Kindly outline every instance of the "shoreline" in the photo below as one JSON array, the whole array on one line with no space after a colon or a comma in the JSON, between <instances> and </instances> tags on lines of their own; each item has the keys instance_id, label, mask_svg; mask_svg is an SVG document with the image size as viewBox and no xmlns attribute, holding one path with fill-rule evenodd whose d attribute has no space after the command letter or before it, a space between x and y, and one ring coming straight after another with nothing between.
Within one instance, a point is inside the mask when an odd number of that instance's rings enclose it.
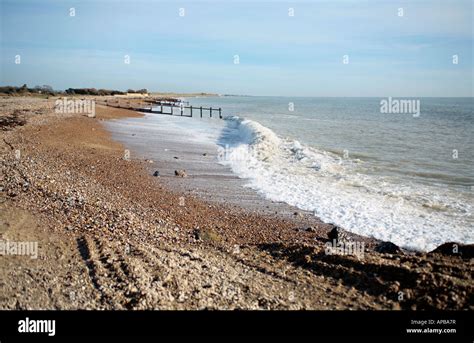
<instances>
[{"instance_id":1,"label":"shoreline","mask_svg":"<svg viewBox=\"0 0 474 343\"><path fill-rule=\"evenodd\" d=\"M347 234L367 243L363 261L353 256L324 256L324 247L331 225L322 223L308 225L308 217L278 218L219 204L211 204L188 194L172 190L150 174L150 164L142 159L123 160L124 146L114 140L101 121L141 115L132 111L97 106L97 119L76 115L59 115L52 113L51 101L37 99L25 115L27 124L3 132L2 151L2 169L7 180L2 188L2 204L14 218L20 214L36 222L40 230L29 230L28 235L39 240L53 240L51 256L65 254L87 284L70 286L75 293L75 308L217 308L358 309L473 308L468 299L472 289L471 262L458 256L420 253L381 254L374 251L377 241L369 238ZM42 306L43 295L35 304L32 296L12 305L6 300L0 301L1 308L69 308L67 304L70 294L65 294L63 302ZM27 278L19 271L7 269L3 279L7 285L5 299L25 284ZM179 265L183 259L206 264L210 270L221 268L224 275L211 275L201 268ZM158 269L166 269L161 259L155 259L159 254L174 266L162 275L149 279ZM59 262L58 274L74 279L69 267ZM188 275L192 271L187 286L174 284L178 274ZM1 236L21 234L12 226L3 226ZM407 291L408 299L401 303L396 299L399 290ZM12 256L4 258L13 264L36 263L17 259ZM19 161L12 156L12 150L20 149L24 153ZM53 273L53 260L40 267ZM452 300L443 284L457 295ZM197 289L204 294L201 299L192 292ZM456 281L449 281L446 276L454 274ZM185 198L185 206L179 205L181 196ZM441 270L440 275L432 275L434 269ZM133 290L122 281L131 281ZM43 287L51 287L52 281L47 281ZM11 222L15 219L2 218L3 222ZM429 298L419 299L423 294L430 294ZM227 283L225 291L221 289L222 283ZM241 286L246 283L250 285L248 290ZM28 179L26 187L22 175Z\"/></svg>"},{"instance_id":2,"label":"shoreline","mask_svg":"<svg viewBox=\"0 0 474 343\"><path fill-rule=\"evenodd\" d=\"M302 226L311 227L319 227L332 229L335 225L328 221L324 221L311 212L288 204L282 201L273 201L253 187L246 187L249 179L241 178L235 174L229 166L218 163L218 152L223 146L214 142L214 135L211 139L196 137L182 137L183 132L187 132L190 126L198 125L191 134L206 135L201 126L203 119L193 120L193 118L162 116L156 114L142 113L142 117L131 120L127 118L111 121L105 125L112 134L113 139L120 142L129 148L138 159L148 160L152 163L148 169L150 174L159 172L159 181L164 182L169 189L175 189L184 194L194 195L206 201L222 205L234 206L248 211L297 222ZM385 242L379 238L349 231L339 226L351 238L370 245L371 249L383 243L395 244L393 241ZM435 249L420 249L404 246L397 247L407 253L429 252ZM175 170L185 170L188 174L186 178L176 178L174 174ZM220 129L221 125L205 121L215 129ZM319 235L326 236L321 231ZM434 245L435 248L442 245ZM464 245L458 241L457 244Z\"/></svg>"},{"instance_id":3,"label":"shoreline","mask_svg":"<svg viewBox=\"0 0 474 343\"><path fill-rule=\"evenodd\" d=\"M290 222L294 226L300 227L303 231L309 227L319 231L323 235L332 228L332 224L325 223L311 213L282 202L275 202L265 198L252 189L244 187L245 181L234 174L229 167L218 164L215 160L217 156L215 147L207 144L196 143L190 144L183 142L179 139L179 132L169 132L166 127L159 130L153 129L153 138L157 144L150 144L147 132L143 130L146 123L139 127L134 127L133 123L122 126L122 121L118 122L113 121L105 124L107 130L112 133L112 138L121 143L130 150L133 159L148 161L147 170L150 176L158 170L159 176L155 181L182 196L184 202L188 196L222 208L221 212L229 212L230 208L234 208L235 215L242 214L262 216ZM183 178L175 176L175 170L185 170L187 175ZM373 245L380 241L372 238L364 237L366 243ZM362 236L352 235L362 240ZM163 116L164 120L170 119ZM149 115L144 113L144 117ZM188 119L178 118L184 120Z\"/></svg>"}]
</instances>

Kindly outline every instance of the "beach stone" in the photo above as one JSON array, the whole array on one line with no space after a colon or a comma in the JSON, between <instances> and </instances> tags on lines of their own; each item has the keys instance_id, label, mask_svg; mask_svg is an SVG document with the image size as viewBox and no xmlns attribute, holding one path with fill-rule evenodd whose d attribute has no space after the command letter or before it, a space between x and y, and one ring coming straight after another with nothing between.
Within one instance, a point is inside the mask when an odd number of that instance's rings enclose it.
<instances>
[{"instance_id":1,"label":"beach stone","mask_svg":"<svg viewBox=\"0 0 474 343\"><path fill-rule=\"evenodd\" d=\"M341 228L337 226L334 226L332 230L328 233L328 237L331 242L335 240L337 242L351 242L351 240L347 233Z\"/></svg>"},{"instance_id":2,"label":"beach stone","mask_svg":"<svg viewBox=\"0 0 474 343\"><path fill-rule=\"evenodd\" d=\"M402 250L395 244L391 242L385 241L387 242L382 242L375 247L375 250L380 253L395 254L403 253L402 252Z\"/></svg>"},{"instance_id":3,"label":"beach stone","mask_svg":"<svg viewBox=\"0 0 474 343\"><path fill-rule=\"evenodd\" d=\"M156 177L160 176L160 174L158 170L156 170L153 174L154 177Z\"/></svg>"},{"instance_id":4,"label":"beach stone","mask_svg":"<svg viewBox=\"0 0 474 343\"><path fill-rule=\"evenodd\" d=\"M397 293L400 291L400 283L398 281L394 281L389 287L390 292Z\"/></svg>"},{"instance_id":5,"label":"beach stone","mask_svg":"<svg viewBox=\"0 0 474 343\"><path fill-rule=\"evenodd\" d=\"M186 171L184 170L175 170L175 176L182 177L187 177Z\"/></svg>"},{"instance_id":6,"label":"beach stone","mask_svg":"<svg viewBox=\"0 0 474 343\"><path fill-rule=\"evenodd\" d=\"M440 254L450 256L460 256L463 258L474 258L474 244L464 244L453 242L448 242L441 245L428 254Z\"/></svg>"}]
</instances>

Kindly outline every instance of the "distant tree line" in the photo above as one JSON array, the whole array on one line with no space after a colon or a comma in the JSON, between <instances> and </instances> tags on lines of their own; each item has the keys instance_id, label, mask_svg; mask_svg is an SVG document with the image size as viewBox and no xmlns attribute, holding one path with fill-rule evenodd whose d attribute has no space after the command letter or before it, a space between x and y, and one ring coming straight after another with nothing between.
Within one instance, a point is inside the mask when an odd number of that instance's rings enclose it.
<instances>
[{"instance_id":1,"label":"distant tree line","mask_svg":"<svg viewBox=\"0 0 474 343\"><path fill-rule=\"evenodd\" d=\"M54 91L52 87L47 85L40 86L36 86L33 88L28 88L26 84L24 84L24 85L20 87L10 86L6 86L0 87L0 93L12 95L18 94L19 95L31 93L54 95L58 93L57 91Z\"/></svg>"},{"instance_id":2,"label":"distant tree line","mask_svg":"<svg viewBox=\"0 0 474 343\"><path fill-rule=\"evenodd\" d=\"M127 92L124 92L116 90L101 89L89 88L69 88L64 92L67 94L71 94L71 95L75 94L82 95L96 95L100 96L111 95L123 95L129 93L139 94L140 93L148 93L147 89L143 89L137 90L128 89Z\"/></svg>"},{"instance_id":3,"label":"distant tree line","mask_svg":"<svg viewBox=\"0 0 474 343\"><path fill-rule=\"evenodd\" d=\"M98 96L113 95L122 95L127 93L121 91L115 90L98 89L92 88L69 88L65 90L65 93L69 95L94 95Z\"/></svg>"},{"instance_id":4,"label":"distant tree line","mask_svg":"<svg viewBox=\"0 0 474 343\"><path fill-rule=\"evenodd\" d=\"M54 90L50 85L36 86L33 88L28 88L26 84L20 87L10 86L4 86L0 87L0 93L11 95L25 95L29 93L33 94L60 95L94 95L98 96L113 95L123 95L127 93L132 93L136 94L141 93L148 93L147 89L143 89L135 90L129 89L125 92L116 90L99 89L91 88L69 88L63 91Z\"/></svg>"},{"instance_id":5,"label":"distant tree line","mask_svg":"<svg viewBox=\"0 0 474 343\"><path fill-rule=\"evenodd\" d=\"M148 93L147 89L143 89L135 90L129 89L128 88L127 93L132 93L143 94Z\"/></svg>"}]
</instances>

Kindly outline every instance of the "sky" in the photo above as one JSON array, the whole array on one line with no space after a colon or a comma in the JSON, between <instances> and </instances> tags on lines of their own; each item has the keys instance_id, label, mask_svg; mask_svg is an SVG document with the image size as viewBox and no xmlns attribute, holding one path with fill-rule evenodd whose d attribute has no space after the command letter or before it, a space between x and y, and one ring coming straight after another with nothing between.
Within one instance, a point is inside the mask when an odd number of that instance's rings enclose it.
<instances>
[{"instance_id":1,"label":"sky","mask_svg":"<svg viewBox=\"0 0 474 343\"><path fill-rule=\"evenodd\" d=\"M87 0L0 0L1 25L0 44L0 85L50 85L57 89L88 87L125 90L146 88L151 91L172 92L209 92L223 94L302 96L327 96L440 97L473 96L473 0L375 1L321 1L235 0L231 1ZM453 63L453 55L457 55L458 63Z\"/></svg>"}]
</instances>

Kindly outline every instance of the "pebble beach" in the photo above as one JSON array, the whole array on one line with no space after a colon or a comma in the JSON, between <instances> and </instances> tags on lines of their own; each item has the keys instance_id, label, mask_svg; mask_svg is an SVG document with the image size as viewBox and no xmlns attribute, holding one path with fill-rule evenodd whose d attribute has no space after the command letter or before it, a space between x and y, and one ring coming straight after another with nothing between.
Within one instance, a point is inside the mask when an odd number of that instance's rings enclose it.
<instances>
[{"instance_id":1,"label":"pebble beach","mask_svg":"<svg viewBox=\"0 0 474 343\"><path fill-rule=\"evenodd\" d=\"M80 114L56 113L53 99L7 96L0 99L1 138L0 237L5 242L38 242L38 258L5 254L0 259L1 309L341 309L473 309L472 246L461 247L464 254L452 255L446 246L428 253L382 248L388 245L371 238L354 235L305 213L276 204L261 204L251 207L204 199L175 184L187 182L192 175L173 173L173 158L152 161L131 151L113 137L106 124L109 120L143 116L134 111L97 105L95 118ZM325 247L332 233L364 244L364 256L327 254Z\"/></svg>"}]
</instances>

